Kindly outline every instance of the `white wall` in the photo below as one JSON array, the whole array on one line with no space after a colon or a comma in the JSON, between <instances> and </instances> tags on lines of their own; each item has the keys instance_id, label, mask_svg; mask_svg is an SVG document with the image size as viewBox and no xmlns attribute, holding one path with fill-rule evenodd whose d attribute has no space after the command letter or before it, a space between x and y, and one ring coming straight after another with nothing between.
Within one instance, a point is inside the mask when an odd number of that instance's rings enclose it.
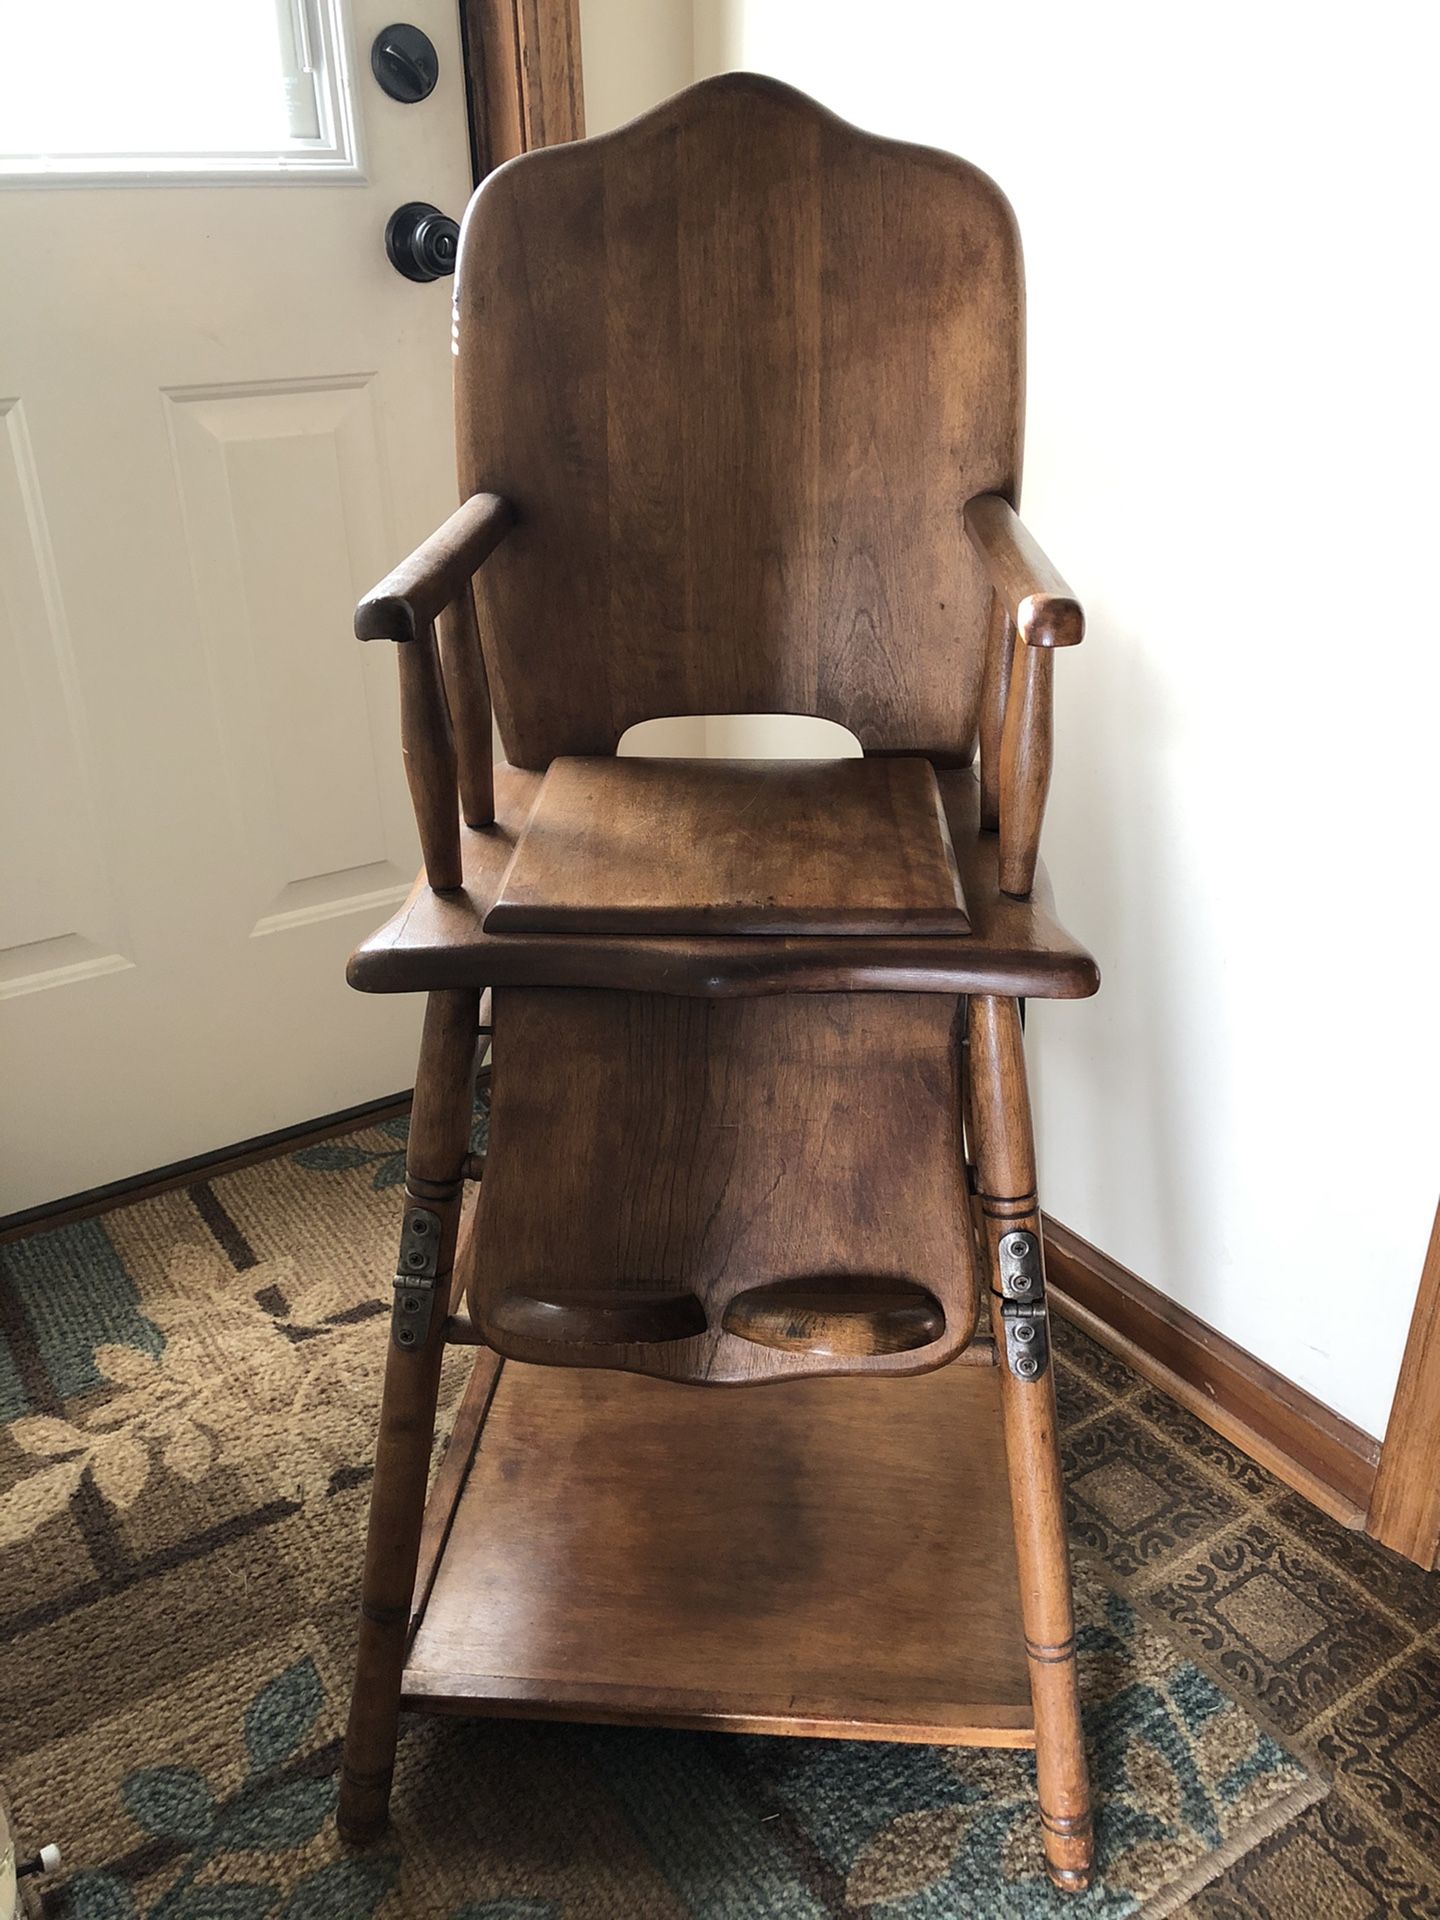
<instances>
[{"instance_id":1,"label":"white wall","mask_svg":"<svg viewBox=\"0 0 1440 1920\"><path fill-rule=\"evenodd\" d=\"M959 151L994 174L1013 200L1025 239L1031 313L1026 519L1086 601L1091 638L1057 665L1059 752L1045 843L1062 913L1100 958L1106 982L1097 1001L1032 1009L1044 1199L1058 1218L1373 1434L1383 1431L1440 1177L1436 771L1440 660L1431 580L1437 511L1431 10L1386 0L1359 11L1223 0L1199 8L1066 0L887 0L695 0L691 40L697 74L737 65L778 74L865 126ZM620 14L665 20L677 49L687 8L589 0L583 15L588 94L602 37L607 77L654 53L624 39Z\"/></svg>"},{"instance_id":2,"label":"white wall","mask_svg":"<svg viewBox=\"0 0 1440 1920\"><path fill-rule=\"evenodd\" d=\"M689 0L579 0L586 133L600 134L629 120L690 83L695 74L694 27Z\"/></svg>"}]
</instances>

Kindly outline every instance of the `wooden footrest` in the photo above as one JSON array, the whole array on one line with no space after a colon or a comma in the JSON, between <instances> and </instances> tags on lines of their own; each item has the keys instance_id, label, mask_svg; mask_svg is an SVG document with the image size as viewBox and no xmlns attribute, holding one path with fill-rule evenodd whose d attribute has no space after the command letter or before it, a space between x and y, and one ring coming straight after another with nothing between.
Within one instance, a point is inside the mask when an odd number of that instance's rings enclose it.
<instances>
[{"instance_id":1,"label":"wooden footrest","mask_svg":"<svg viewBox=\"0 0 1440 1920\"><path fill-rule=\"evenodd\" d=\"M732 1298L722 1317L726 1332L763 1346L827 1358L865 1357L916 1350L938 1342L945 1330L944 1310L931 1294L915 1285L856 1282L784 1282L753 1288ZM694 1293L675 1291L609 1291L591 1288L529 1293L511 1290L500 1293L488 1306L484 1329L487 1342L500 1348L507 1339L567 1346L650 1345L696 1338L708 1330L705 1305Z\"/></svg>"},{"instance_id":2,"label":"wooden footrest","mask_svg":"<svg viewBox=\"0 0 1440 1920\"><path fill-rule=\"evenodd\" d=\"M707 1323L704 1305L692 1292L606 1292L595 1288L542 1294L508 1291L499 1295L488 1308L485 1330L488 1337L554 1343L557 1347L621 1344L658 1344L697 1337L705 1332Z\"/></svg>"},{"instance_id":3,"label":"wooden footrest","mask_svg":"<svg viewBox=\"0 0 1440 1920\"><path fill-rule=\"evenodd\" d=\"M945 1314L938 1300L920 1286L860 1282L841 1287L800 1281L753 1288L732 1298L722 1320L727 1332L760 1344L787 1351L830 1357L864 1357L917 1350L939 1341L945 1330Z\"/></svg>"},{"instance_id":4,"label":"wooden footrest","mask_svg":"<svg viewBox=\"0 0 1440 1920\"><path fill-rule=\"evenodd\" d=\"M404 1697L411 1706L458 1713L961 1744L1033 1746L1033 1719L1023 1647L996 1372L954 1365L918 1378L800 1380L745 1393L714 1392L622 1373L540 1368L481 1354L430 1502Z\"/></svg>"},{"instance_id":5,"label":"wooden footrest","mask_svg":"<svg viewBox=\"0 0 1440 1920\"><path fill-rule=\"evenodd\" d=\"M593 990L508 988L495 992L490 1151L472 1223L457 1249L456 1267L474 1325L493 1348L520 1362L624 1369L713 1385L842 1373L910 1375L949 1363L971 1340L978 1312L975 1242L961 1133L960 1002L937 994L770 995L719 1000Z\"/></svg>"}]
</instances>

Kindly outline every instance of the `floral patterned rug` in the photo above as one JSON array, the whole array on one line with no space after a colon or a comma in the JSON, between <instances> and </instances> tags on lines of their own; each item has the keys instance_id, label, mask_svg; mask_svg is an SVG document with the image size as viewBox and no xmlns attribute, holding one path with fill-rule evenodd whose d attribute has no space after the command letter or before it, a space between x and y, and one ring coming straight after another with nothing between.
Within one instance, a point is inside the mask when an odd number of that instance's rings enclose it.
<instances>
[{"instance_id":1,"label":"floral patterned rug","mask_svg":"<svg viewBox=\"0 0 1440 1920\"><path fill-rule=\"evenodd\" d=\"M25 1841L57 1840L68 1864L46 1907L59 1920L803 1920L1013 1920L1172 1913L1218 1873L1323 1796L1325 1782L1112 1584L1083 1562L1078 1587L1087 1729L1098 1798L1099 1885L1080 1899L1054 1895L1043 1878L1028 1754L416 1718L406 1723L391 1834L366 1853L341 1848L332 1821L390 1272L397 1238L405 1122L396 1121L0 1249L0 1767ZM446 1406L454 1405L468 1362L461 1352L447 1371Z\"/></svg>"}]
</instances>

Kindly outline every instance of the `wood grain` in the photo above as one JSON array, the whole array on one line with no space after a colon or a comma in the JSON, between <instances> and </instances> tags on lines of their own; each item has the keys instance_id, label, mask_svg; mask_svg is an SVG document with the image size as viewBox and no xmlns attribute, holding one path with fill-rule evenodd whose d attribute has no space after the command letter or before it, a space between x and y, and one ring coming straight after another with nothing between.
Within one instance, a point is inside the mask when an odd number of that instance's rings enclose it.
<instances>
[{"instance_id":1,"label":"wood grain","mask_svg":"<svg viewBox=\"0 0 1440 1920\"><path fill-rule=\"evenodd\" d=\"M433 994L427 1004L406 1156L405 1207L423 1206L439 1215L438 1310L433 1313L428 1338L408 1350L387 1338L385 1371L362 1582L357 1665L342 1762L338 1819L343 1835L356 1840L372 1837L385 1825L398 1726L399 1688L419 1560L441 1364L445 1348L445 1311L463 1198L461 1168L471 1129L479 1010L478 993Z\"/></svg>"},{"instance_id":2,"label":"wood grain","mask_svg":"<svg viewBox=\"0 0 1440 1920\"><path fill-rule=\"evenodd\" d=\"M1384 1544L1428 1569L1435 1567L1440 1551L1440 1214L1437 1210L1410 1326L1410 1330L1369 1507L1367 1530Z\"/></svg>"},{"instance_id":3,"label":"wood grain","mask_svg":"<svg viewBox=\"0 0 1440 1920\"><path fill-rule=\"evenodd\" d=\"M542 1292L501 1291L490 1300L485 1325L491 1337L548 1350L558 1347L605 1347L655 1344L691 1339L705 1334L706 1316L703 1302L692 1292L628 1289L623 1292L592 1287Z\"/></svg>"},{"instance_id":4,"label":"wood grain","mask_svg":"<svg viewBox=\"0 0 1440 1920\"><path fill-rule=\"evenodd\" d=\"M413 1642L403 1688L409 1705L462 1712L868 1738L1026 1746L1033 1740L994 1371L956 1366L914 1381L804 1381L749 1394L706 1393L618 1374L536 1369L507 1360L449 1531L449 1543Z\"/></svg>"},{"instance_id":5,"label":"wood grain","mask_svg":"<svg viewBox=\"0 0 1440 1920\"><path fill-rule=\"evenodd\" d=\"M1023 898L1033 885L1053 758L1053 649L1075 645L1084 637L1084 614L1065 582L1039 548L1006 499L991 495L970 500L964 510L966 532L985 562L994 592L982 729L982 817L985 828L1001 833L1000 884L1007 893Z\"/></svg>"},{"instance_id":6,"label":"wood grain","mask_svg":"<svg viewBox=\"0 0 1440 1920\"><path fill-rule=\"evenodd\" d=\"M585 131L579 0L513 0L518 25L519 63L527 151L581 139Z\"/></svg>"},{"instance_id":7,"label":"wood grain","mask_svg":"<svg viewBox=\"0 0 1440 1920\"><path fill-rule=\"evenodd\" d=\"M1008 894L1022 898L1030 893L1038 864L1040 837L1053 763L1053 652L1041 647L1019 646L1007 697L1000 761L1000 887Z\"/></svg>"},{"instance_id":8,"label":"wood grain","mask_svg":"<svg viewBox=\"0 0 1440 1920\"><path fill-rule=\"evenodd\" d=\"M1014 1000L978 995L969 1002L967 1061L970 1084L967 1117L973 1126L977 1210L985 1249L1020 1582L1021 1606L1035 1715L1037 1784L1046 1863L1052 1881L1065 1891L1080 1891L1090 1884L1094 1852L1088 1775L1079 1700L1075 1624L1052 1364L1043 1364L1034 1378L1022 1379L1007 1360L999 1253L1002 1237L1018 1232L1032 1236L1042 1250L1042 1280L1032 1303L1045 1309L1041 1229L1030 1108L1019 1009ZM1042 1319L1040 1337L1049 1345L1048 1324Z\"/></svg>"},{"instance_id":9,"label":"wood grain","mask_svg":"<svg viewBox=\"0 0 1440 1920\"><path fill-rule=\"evenodd\" d=\"M422 1614L448 1537L450 1523L473 1460L474 1452L504 1362L498 1354L481 1350L476 1359L441 1458L424 1509L410 1617L411 1634ZM449 1345L452 1337L447 1326L445 1338Z\"/></svg>"},{"instance_id":10,"label":"wood grain","mask_svg":"<svg viewBox=\"0 0 1440 1920\"><path fill-rule=\"evenodd\" d=\"M966 533L984 561L989 581L1024 644L1047 649L1075 646L1085 637L1084 613L1066 582L1048 559L1009 501L997 493L970 498L963 511Z\"/></svg>"},{"instance_id":11,"label":"wood grain","mask_svg":"<svg viewBox=\"0 0 1440 1920\"><path fill-rule=\"evenodd\" d=\"M939 1302L923 1288L880 1282L867 1288L861 1280L842 1290L786 1281L732 1295L722 1315L725 1330L749 1341L786 1350L842 1358L860 1358L923 1348L943 1337L946 1316Z\"/></svg>"},{"instance_id":12,"label":"wood grain","mask_svg":"<svg viewBox=\"0 0 1440 1920\"><path fill-rule=\"evenodd\" d=\"M467 826L480 829L494 821L492 711L475 614L472 589L468 580L440 615L437 628L441 665L454 734L461 813Z\"/></svg>"},{"instance_id":13,"label":"wood grain","mask_svg":"<svg viewBox=\"0 0 1440 1920\"><path fill-rule=\"evenodd\" d=\"M501 765L495 769L497 820L493 829L460 833L465 887L442 897L420 885L393 919L363 943L351 959L348 978L361 991L393 992L472 984L592 986L709 996L785 992L889 991L950 993L995 992L1039 998L1082 998L1097 991L1100 976L1092 956L1056 921L1043 867L1028 899L1013 900L999 888L997 842L979 829L979 790L973 771L940 772L938 778L972 929L966 938L852 936L842 941L822 936L653 936L640 941L609 935L489 934L483 924L539 791L540 777Z\"/></svg>"},{"instance_id":14,"label":"wood grain","mask_svg":"<svg viewBox=\"0 0 1440 1920\"><path fill-rule=\"evenodd\" d=\"M425 880L436 892L458 890L463 883L457 786L457 752L433 626L425 628L399 651L400 730L404 764L423 855Z\"/></svg>"},{"instance_id":15,"label":"wood grain","mask_svg":"<svg viewBox=\"0 0 1440 1920\"><path fill-rule=\"evenodd\" d=\"M483 490L464 500L456 512L360 601L355 616L355 633L362 640L385 638L401 644L412 642L437 620L444 609L452 603L513 525L514 513L507 501Z\"/></svg>"},{"instance_id":16,"label":"wood grain","mask_svg":"<svg viewBox=\"0 0 1440 1920\"><path fill-rule=\"evenodd\" d=\"M473 164L477 180L502 163L534 147L582 138L585 131L579 12L579 0L460 0Z\"/></svg>"},{"instance_id":17,"label":"wood grain","mask_svg":"<svg viewBox=\"0 0 1440 1920\"><path fill-rule=\"evenodd\" d=\"M601 757L554 760L484 925L487 932L655 934L965 934L970 928L934 770L922 760L738 761Z\"/></svg>"},{"instance_id":18,"label":"wood grain","mask_svg":"<svg viewBox=\"0 0 1440 1920\"><path fill-rule=\"evenodd\" d=\"M992 595L990 630L988 635L979 727L981 802L981 825L985 831L998 831L1001 819L1001 746L1013 668L1015 645L1014 626L999 595Z\"/></svg>"},{"instance_id":19,"label":"wood grain","mask_svg":"<svg viewBox=\"0 0 1440 1920\"><path fill-rule=\"evenodd\" d=\"M516 502L521 521L479 580L482 627L499 728L513 764L542 769L554 756L608 754L631 723L674 713L812 712L850 726L865 748L919 752L941 764L966 764L975 749L990 583L959 522L971 496L1016 489L1023 399L1021 265L1013 214L996 185L964 160L864 134L778 82L736 73L705 82L611 135L523 156L484 180L465 219L457 278L457 433L462 490L495 492Z\"/></svg>"},{"instance_id":20,"label":"wood grain","mask_svg":"<svg viewBox=\"0 0 1440 1920\"><path fill-rule=\"evenodd\" d=\"M915 1372L939 1366L967 1343L976 1322L976 1272L959 1126L958 1002L940 995L781 995L720 1000L582 990L498 989L493 994L494 1052L489 1156L471 1233L460 1252L472 1319L494 1348L515 1358L575 1366L604 1365L717 1384L842 1371ZM921 1290L940 1305L941 1326L927 1344L849 1355L820 1327L809 1349L753 1340L725 1320L734 1295L782 1283L830 1297L832 1321L863 1307L878 1285ZM578 1289L641 1298L638 1311L658 1315L657 1294L703 1301L706 1330L681 1338L581 1342L578 1314L551 1336L543 1311L523 1316L516 1301L562 1298Z\"/></svg>"}]
</instances>

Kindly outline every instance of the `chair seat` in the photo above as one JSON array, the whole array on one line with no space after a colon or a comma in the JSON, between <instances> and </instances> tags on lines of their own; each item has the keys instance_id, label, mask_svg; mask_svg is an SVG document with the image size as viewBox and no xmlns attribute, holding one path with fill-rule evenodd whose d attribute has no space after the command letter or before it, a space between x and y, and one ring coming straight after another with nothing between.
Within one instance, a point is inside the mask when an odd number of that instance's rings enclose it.
<instances>
[{"instance_id":1,"label":"chair seat","mask_svg":"<svg viewBox=\"0 0 1440 1920\"><path fill-rule=\"evenodd\" d=\"M933 767L924 758L899 756L796 761L618 757L560 757L552 762L495 904L484 919L486 932L742 935L793 934L966 934L969 926Z\"/></svg>"},{"instance_id":2,"label":"chair seat","mask_svg":"<svg viewBox=\"0 0 1440 1920\"><path fill-rule=\"evenodd\" d=\"M971 930L954 934L696 934L488 931L485 925L541 791L544 775L501 765L495 769L496 821L483 829L462 829L463 887L437 894L420 878L401 910L357 948L349 963L349 983L361 991L397 992L508 986L580 986L715 997L786 992L935 992L1065 999L1089 997L1099 986L1099 971L1091 955L1054 919L1049 886L1042 869L1029 899L1014 899L998 889L998 837L979 828L979 782L969 768L936 773Z\"/></svg>"}]
</instances>

